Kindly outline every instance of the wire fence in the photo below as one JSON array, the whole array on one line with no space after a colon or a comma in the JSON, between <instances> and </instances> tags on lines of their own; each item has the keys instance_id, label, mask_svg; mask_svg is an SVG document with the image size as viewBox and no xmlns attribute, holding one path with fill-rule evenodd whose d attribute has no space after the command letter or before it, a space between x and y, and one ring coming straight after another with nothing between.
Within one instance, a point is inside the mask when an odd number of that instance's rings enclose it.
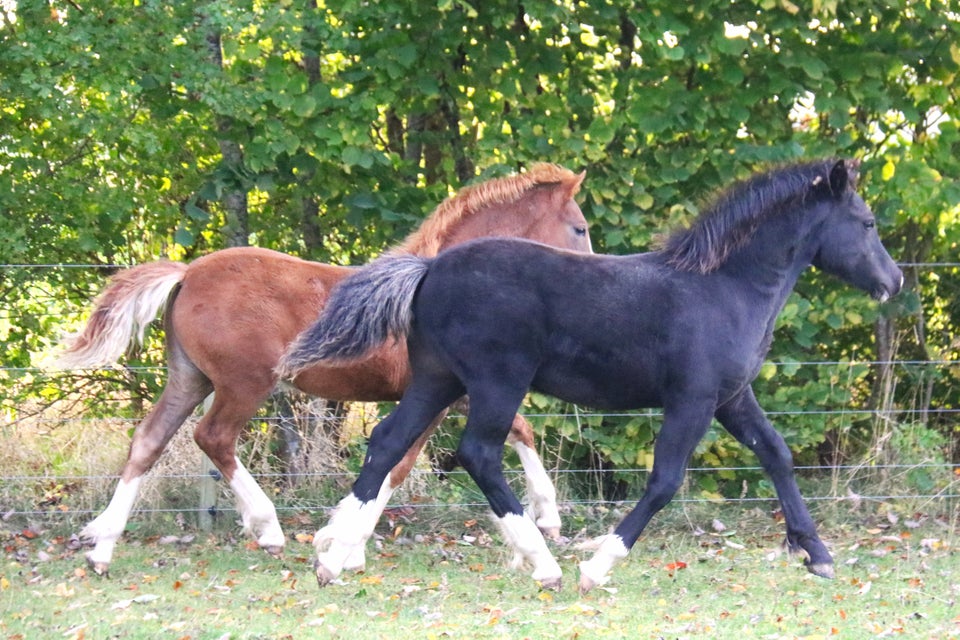
<instances>
[{"instance_id":1,"label":"wire fence","mask_svg":"<svg viewBox=\"0 0 960 640\"><path fill-rule=\"evenodd\" d=\"M803 484L805 499L812 504L842 504L858 509L862 504L899 502L956 515L960 501L960 465L951 463L949 454L931 452L908 464L889 463L879 458L864 460L861 464L803 465L795 469ZM111 473L58 473L45 471L30 473L0 467L0 519L70 517L86 518L100 512L118 478ZM334 505L338 490L349 486L356 470L337 469L291 473L253 472L253 476L261 485L272 487L280 514L327 510ZM440 476L428 464L413 470L407 483L414 488L396 495L393 506L422 510L484 509L487 502L462 470L446 471ZM606 499L598 495L588 496L561 489L561 504L576 510L600 506L623 508L632 505L650 470L646 467L607 469L566 467L555 461L547 471L558 487L607 482L612 472L633 491L626 499ZM705 504L717 502L739 505L775 505L775 496L769 491L762 496L753 491L721 497L696 490L699 478L761 477L760 466L696 466L688 469L688 481L674 502L682 504ZM884 367L904 371L958 367L958 361L947 357L930 360L849 360L770 362L767 366L801 368ZM221 486L214 505L176 500L174 505L165 505L163 500L141 501L134 516L211 512L233 514L229 491ZM878 418L877 410L851 406L838 408L768 411L772 420L795 417L859 419ZM960 431L960 408L932 406L921 409L895 409L895 420L924 423L933 416ZM527 417L553 421L642 417L656 420L662 416L662 410L603 413L578 410L573 414L529 413ZM189 488L211 480L211 474L195 464L196 471L156 469L151 475L151 483ZM104 422L104 418L60 417L48 413L29 417L32 427L54 431L66 424L95 429ZM91 498L66 506L69 501L52 497L45 504L45 493L58 493L58 487L92 486ZM120 269L127 265L21 264L0 266L4 269ZM935 272L960 269L960 262L905 263L900 266ZM50 375L36 367L0 367L0 377ZM163 374L164 367L123 367L126 375ZM506 471L512 486L523 492L522 471L514 467ZM111 423L127 431L139 421L135 418L110 418ZM295 487L321 485L334 488L314 495ZM0 320L15 323L14 310L0 307ZM3 428L13 428L24 421L13 411ZM276 424L282 417L257 416L256 424ZM33 468L52 469L57 466L39 461ZM179 489L160 489L160 494L178 493ZM888 482L891 478L909 481Z\"/></svg>"}]
</instances>

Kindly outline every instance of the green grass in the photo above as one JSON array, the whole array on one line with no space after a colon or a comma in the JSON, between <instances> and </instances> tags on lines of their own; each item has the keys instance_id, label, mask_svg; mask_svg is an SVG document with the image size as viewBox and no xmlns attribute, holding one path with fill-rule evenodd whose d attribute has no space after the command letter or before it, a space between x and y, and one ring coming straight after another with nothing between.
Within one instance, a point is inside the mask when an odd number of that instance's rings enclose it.
<instances>
[{"instance_id":1,"label":"green grass","mask_svg":"<svg viewBox=\"0 0 960 640\"><path fill-rule=\"evenodd\" d=\"M837 561L837 578L831 582L807 574L799 560L779 553L782 528L760 512L715 507L703 518L674 508L656 519L629 557L614 569L610 583L582 597L576 591L577 561L586 555L569 545L555 547L566 577L562 592L542 592L527 576L505 568L506 554L497 535L485 535L486 522L447 520L438 536L435 522L420 517L406 524L398 537L386 536L377 549L370 548L366 573L342 575L342 583L318 589L312 573L312 547L303 537L315 524L286 525L291 539L283 559L272 558L228 533L202 534L186 546L168 545L142 533L130 534L119 544L108 579L87 572L81 551L68 550L64 540L51 533L6 532L0 580L0 638L175 638L179 639L324 638L625 638L960 638L960 567L949 526L932 518L919 521L877 519L821 527ZM721 533L701 533L715 517L722 517L729 528Z\"/></svg>"}]
</instances>

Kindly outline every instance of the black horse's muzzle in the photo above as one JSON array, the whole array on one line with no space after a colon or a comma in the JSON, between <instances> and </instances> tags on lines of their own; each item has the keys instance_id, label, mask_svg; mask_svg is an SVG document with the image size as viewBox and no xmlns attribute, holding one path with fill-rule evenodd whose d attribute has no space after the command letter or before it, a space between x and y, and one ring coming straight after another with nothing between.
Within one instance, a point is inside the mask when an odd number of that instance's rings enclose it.
<instances>
[{"instance_id":1,"label":"black horse's muzzle","mask_svg":"<svg viewBox=\"0 0 960 640\"><path fill-rule=\"evenodd\" d=\"M902 289L904 282L904 276L902 270L898 267L894 267L896 273L892 273L889 283L881 284L872 294L873 298L882 303L887 301L899 293Z\"/></svg>"}]
</instances>

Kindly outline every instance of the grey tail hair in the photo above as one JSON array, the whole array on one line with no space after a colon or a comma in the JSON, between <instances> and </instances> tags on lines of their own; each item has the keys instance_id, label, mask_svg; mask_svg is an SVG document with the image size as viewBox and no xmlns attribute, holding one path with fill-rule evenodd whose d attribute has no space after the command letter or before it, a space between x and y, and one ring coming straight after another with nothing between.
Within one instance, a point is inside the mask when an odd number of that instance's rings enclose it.
<instances>
[{"instance_id":1,"label":"grey tail hair","mask_svg":"<svg viewBox=\"0 0 960 640\"><path fill-rule=\"evenodd\" d=\"M372 349L381 345L390 337L403 338L409 331L412 320L412 305L414 296L428 269L429 259L399 252L386 255L359 269L335 287L319 318L295 339L275 369L281 379L293 377L306 368L319 364L333 365L360 358Z\"/></svg>"}]
</instances>

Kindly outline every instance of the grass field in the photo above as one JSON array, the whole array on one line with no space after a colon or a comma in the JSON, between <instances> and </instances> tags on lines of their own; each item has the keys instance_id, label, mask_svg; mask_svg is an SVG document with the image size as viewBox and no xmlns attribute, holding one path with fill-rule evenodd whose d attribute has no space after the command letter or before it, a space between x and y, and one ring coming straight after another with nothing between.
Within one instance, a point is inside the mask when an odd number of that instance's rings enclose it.
<instances>
[{"instance_id":1,"label":"grass field","mask_svg":"<svg viewBox=\"0 0 960 640\"><path fill-rule=\"evenodd\" d=\"M366 571L342 576L342 581L320 590L313 577L310 536L315 524L304 517L285 523L290 542L283 558L272 558L230 532L197 535L190 541L131 533L120 543L108 578L87 571L81 554L64 535L29 529L3 532L4 563L0 571L0 638L171 638L182 639L301 638L610 638L960 638L960 567L950 524L936 518L866 517L853 524L825 524L821 530L837 561L837 578L829 582L806 573L799 559L779 553L783 527L762 511L713 506L704 516L694 516L674 506L659 516L606 586L581 597L576 591L577 561L586 555L571 544L555 546L566 577L562 592L542 592L526 575L506 569L506 554L497 535L488 535L486 520L448 520L437 535L437 523L416 517L371 543Z\"/></svg>"}]
</instances>

